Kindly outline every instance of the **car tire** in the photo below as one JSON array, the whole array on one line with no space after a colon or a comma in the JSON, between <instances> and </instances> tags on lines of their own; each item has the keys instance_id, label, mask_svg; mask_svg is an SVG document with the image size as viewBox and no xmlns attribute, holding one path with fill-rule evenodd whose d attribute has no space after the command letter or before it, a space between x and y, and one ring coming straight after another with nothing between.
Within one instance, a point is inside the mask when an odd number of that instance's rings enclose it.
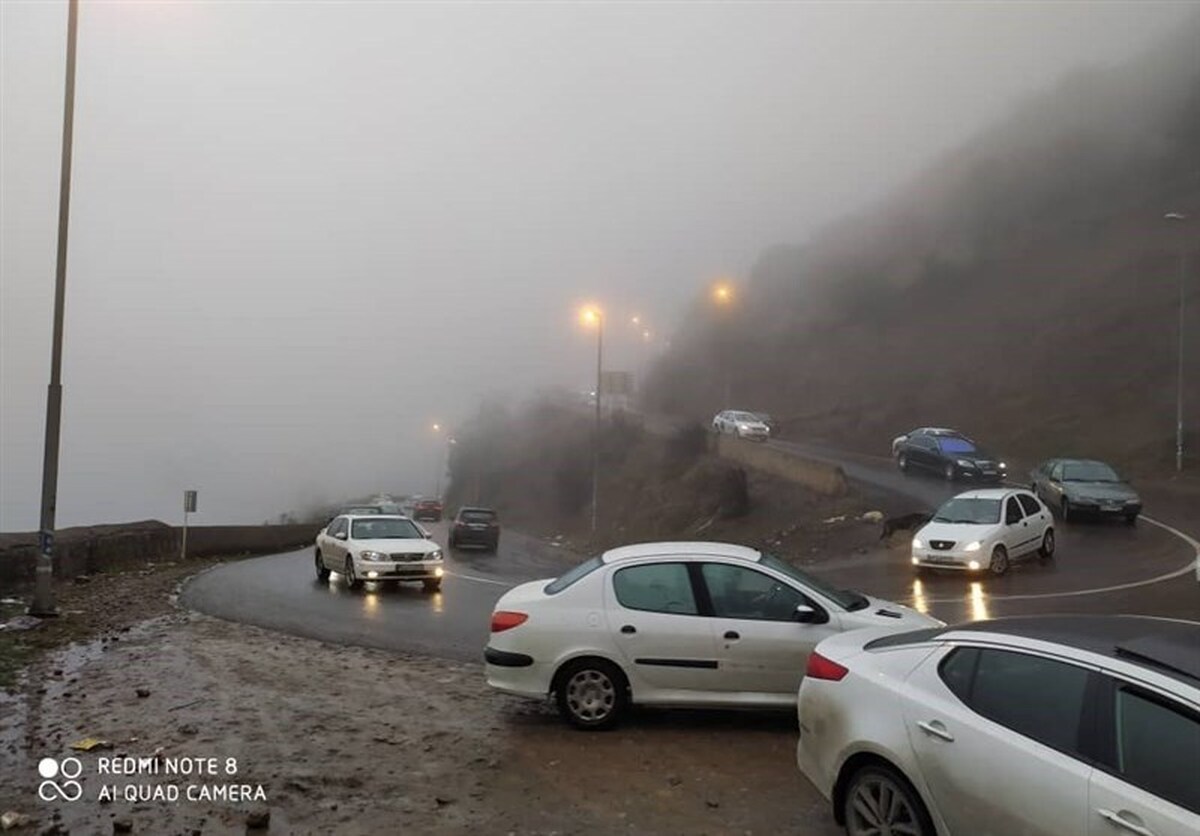
<instances>
[{"instance_id":1,"label":"car tire","mask_svg":"<svg viewBox=\"0 0 1200 836\"><path fill-rule=\"evenodd\" d=\"M1064 497L1060 503L1060 513L1061 519L1065 522L1070 521L1072 513L1069 500Z\"/></svg>"},{"instance_id":2,"label":"car tire","mask_svg":"<svg viewBox=\"0 0 1200 836\"><path fill-rule=\"evenodd\" d=\"M1136 526L1139 515L1137 514L1130 514L1125 516L1125 523L1130 526Z\"/></svg>"},{"instance_id":3,"label":"car tire","mask_svg":"<svg viewBox=\"0 0 1200 836\"><path fill-rule=\"evenodd\" d=\"M1044 534L1041 546L1038 548L1038 553L1041 559L1046 560L1053 558L1056 546L1054 529L1048 528Z\"/></svg>"},{"instance_id":4,"label":"car tire","mask_svg":"<svg viewBox=\"0 0 1200 836\"><path fill-rule=\"evenodd\" d=\"M989 571L996 576L1002 576L1007 573L1010 565L1009 557L1007 551L1004 546L998 546L993 550L989 566Z\"/></svg>"},{"instance_id":5,"label":"car tire","mask_svg":"<svg viewBox=\"0 0 1200 836\"><path fill-rule=\"evenodd\" d=\"M360 589L363 584L362 579L358 578L355 573L352 558L347 555L343 569L343 575L347 588L354 590Z\"/></svg>"},{"instance_id":6,"label":"car tire","mask_svg":"<svg viewBox=\"0 0 1200 836\"><path fill-rule=\"evenodd\" d=\"M952 463L947 463L943 469L943 476L947 482L953 482L956 477L956 466Z\"/></svg>"},{"instance_id":7,"label":"car tire","mask_svg":"<svg viewBox=\"0 0 1200 836\"><path fill-rule=\"evenodd\" d=\"M899 453L896 460L898 469L902 472L907 472L908 468L908 460L905 453Z\"/></svg>"},{"instance_id":8,"label":"car tire","mask_svg":"<svg viewBox=\"0 0 1200 836\"><path fill-rule=\"evenodd\" d=\"M603 659L582 659L565 664L556 677L555 697L559 712L566 722L581 730L597 731L614 728L628 707L628 688L626 678L619 667Z\"/></svg>"},{"instance_id":9,"label":"car tire","mask_svg":"<svg viewBox=\"0 0 1200 836\"><path fill-rule=\"evenodd\" d=\"M322 582L328 581L332 571L324 565L320 550L316 550L314 556L314 562L317 579Z\"/></svg>"},{"instance_id":10,"label":"car tire","mask_svg":"<svg viewBox=\"0 0 1200 836\"><path fill-rule=\"evenodd\" d=\"M936 836L936 831L924 804L911 784L895 770L882 764L872 763L861 768L850 778L842 800L842 816L848 836L885 832L902 832L913 833L917 836Z\"/></svg>"},{"instance_id":11,"label":"car tire","mask_svg":"<svg viewBox=\"0 0 1200 836\"><path fill-rule=\"evenodd\" d=\"M440 591L441 587L441 579L434 579L430 580L423 580L423 591L428 592L435 593Z\"/></svg>"}]
</instances>

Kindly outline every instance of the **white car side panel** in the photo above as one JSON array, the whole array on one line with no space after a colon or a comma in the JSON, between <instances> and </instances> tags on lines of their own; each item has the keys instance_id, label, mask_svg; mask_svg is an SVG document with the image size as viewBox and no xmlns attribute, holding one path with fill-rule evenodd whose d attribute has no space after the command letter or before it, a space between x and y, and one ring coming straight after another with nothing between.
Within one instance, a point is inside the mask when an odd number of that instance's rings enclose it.
<instances>
[{"instance_id":1,"label":"white car side panel","mask_svg":"<svg viewBox=\"0 0 1200 836\"><path fill-rule=\"evenodd\" d=\"M715 686L719 690L732 692L751 691L782 693L790 696L796 693L804 674L809 655L819 642L843 630L838 614L831 614L829 622L822 624L807 624L794 621L780 621L716 618L709 619L722 676ZM729 633L737 634L737 639L726 638Z\"/></svg>"},{"instance_id":2,"label":"white car side panel","mask_svg":"<svg viewBox=\"0 0 1200 836\"><path fill-rule=\"evenodd\" d=\"M1092 772L1088 800L1088 836L1121 836L1137 832L1119 827L1100 812L1117 816L1158 836L1196 836L1200 831L1200 816L1151 794L1101 770ZM1200 762L1197 762L1197 780L1200 780Z\"/></svg>"}]
</instances>

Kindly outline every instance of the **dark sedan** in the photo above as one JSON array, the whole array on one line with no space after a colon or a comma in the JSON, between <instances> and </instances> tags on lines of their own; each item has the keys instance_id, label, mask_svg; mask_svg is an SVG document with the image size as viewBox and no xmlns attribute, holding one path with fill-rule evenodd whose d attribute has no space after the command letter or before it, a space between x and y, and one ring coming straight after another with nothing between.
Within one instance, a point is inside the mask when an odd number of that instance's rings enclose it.
<instances>
[{"instance_id":1,"label":"dark sedan","mask_svg":"<svg viewBox=\"0 0 1200 836\"><path fill-rule=\"evenodd\" d=\"M449 538L449 546L455 549L470 545L483 547L487 552L497 552L500 536L500 526L497 513L492 509L473 507L466 507L459 510L451 527Z\"/></svg>"},{"instance_id":2,"label":"dark sedan","mask_svg":"<svg viewBox=\"0 0 1200 836\"><path fill-rule=\"evenodd\" d=\"M1084 515L1123 519L1130 524L1134 524L1142 509L1142 499L1112 467L1101 461L1078 459L1052 459L1044 462L1031 472L1031 490L1036 494L1065 521Z\"/></svg>"},{"instance_id":3,"label":"dark sedan","mask_svg":"<svg viewBox=\"0 0 1200 836\"><path fill-rule=\"evenodd\" d=\"M900 470L921 469L941 474L946 480L951 481L961 478L996 482L1003 481L1006 476L1006 464L982 450L969 438L952 430L938 429L919 429L911 433L896 445L896 462Z\"/></svg>"}]
</instances>

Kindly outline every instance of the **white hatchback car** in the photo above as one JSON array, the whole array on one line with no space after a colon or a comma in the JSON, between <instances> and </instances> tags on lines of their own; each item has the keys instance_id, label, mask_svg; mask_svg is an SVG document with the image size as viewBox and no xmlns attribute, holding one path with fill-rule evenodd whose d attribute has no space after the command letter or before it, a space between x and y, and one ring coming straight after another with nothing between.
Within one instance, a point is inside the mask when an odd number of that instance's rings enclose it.
<instances>
[{"instance_id":1,"label":"white hatchback car","mask_svg":"<svg viewBox=\"0 0 1200 836\"><path fill-rule=\"evenodd\" d=\"M1055 550L1055 535L1052 516L1048 508L1027 489L976 489L960 494L942 504L927 524L917 531L912 542L912 564L919 569L926 568L963 570L971 572L988 571L996 575L1005 575L1013 561L1035 555L1043 559L1052 558Z\"/></svg>"},{"instance_id":2,"label":"white hatchback car","mask_svg":"<svg viewBox=\"0 0 1200 836\"><path fill-rule=\"evenodd\" d=\"M786 708L793 705L808 655L821 639L850 629L886 626L900 631L942 624L907 607L834 587L774 557L742 546L698 542L642 544L615 549L586 561L555 580L532 581L510 590L495 605L485 657L488 684L504 692L542 700L553 694L564 719L580 728L601 728L614 724L630 703L678 707L745 707Z\"/></svg>"},{"instance_id":3,"label":"white hatchback car","mask_svg":"<svg viewBox=\"0 0 1200 836\"><path fill-rule=\"evenodd\" d=\"M1040 616L998 619L943 629L884 635L872 631L834 637L822 643L810 657L798 700L800 769L832 805L835 818L853 836L888 833L927 836L1190 836L1200 833L1200 623L1133 616Z\"/></svg>"},{"instance_id":4,"label":"white hatchback car","mask_svg":"<svg viewBox=\"0 0 1200 836\"><path fill-rule=\"evenodd\" d=\"M766 441L770 436L770 428L764 420L757 414L736 410L725 410L715 416L712 423L712 428L715 433L722 434L733 434L740 438L759 441Z\"/></svg>"},{"instance_id":5,"label":"white hatchback car","mask_svg":"<svg viewBox=\"0 0 1200 836\"><path fill-rule=\"evenodd\" d=\"M427 532L405 516L377 514L365 515L346 514L336 517L316 538L314 557L316 575L321 582L327 580L332 571L340 572L348 588L358 589L364 581L389 582L420 581L427 591L439 591L444 573L442 550L438 544L430 539Z\"/></svg>"}]
</instances>

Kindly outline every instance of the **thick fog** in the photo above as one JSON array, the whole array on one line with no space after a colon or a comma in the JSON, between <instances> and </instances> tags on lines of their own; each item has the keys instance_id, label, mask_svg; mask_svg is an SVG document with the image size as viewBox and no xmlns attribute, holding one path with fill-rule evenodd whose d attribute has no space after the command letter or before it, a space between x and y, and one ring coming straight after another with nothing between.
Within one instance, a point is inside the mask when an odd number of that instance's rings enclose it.
<instances>
[{"instance_id":1,"label":"thick fog","mask_svg":"<svg viewBox=\"0 0 1200 836\"><path fill-rule=\"evenodd\" d=\"M586 390L594 372L594 339L574 317L580 302L595 301L608 311L608 367L637 370L650 361L696 294L717 276L743 276L766 246L803 240L816 228L881 196L935 158L1079 64L1121 62L1154 42L1195 8L1186 3L908 4L695 4L107 3L84 0L80 19L75 151L67 296L59 525L156 518L177 522L184 488L200 489L199 523L256 522L323 502L380 490L432 492L447 435L487 397L519 398L547 384ZM3 2L0 19L0 530L33 530L37 522L54 269L66 4Z\"/></svg>"}]
</instances>

